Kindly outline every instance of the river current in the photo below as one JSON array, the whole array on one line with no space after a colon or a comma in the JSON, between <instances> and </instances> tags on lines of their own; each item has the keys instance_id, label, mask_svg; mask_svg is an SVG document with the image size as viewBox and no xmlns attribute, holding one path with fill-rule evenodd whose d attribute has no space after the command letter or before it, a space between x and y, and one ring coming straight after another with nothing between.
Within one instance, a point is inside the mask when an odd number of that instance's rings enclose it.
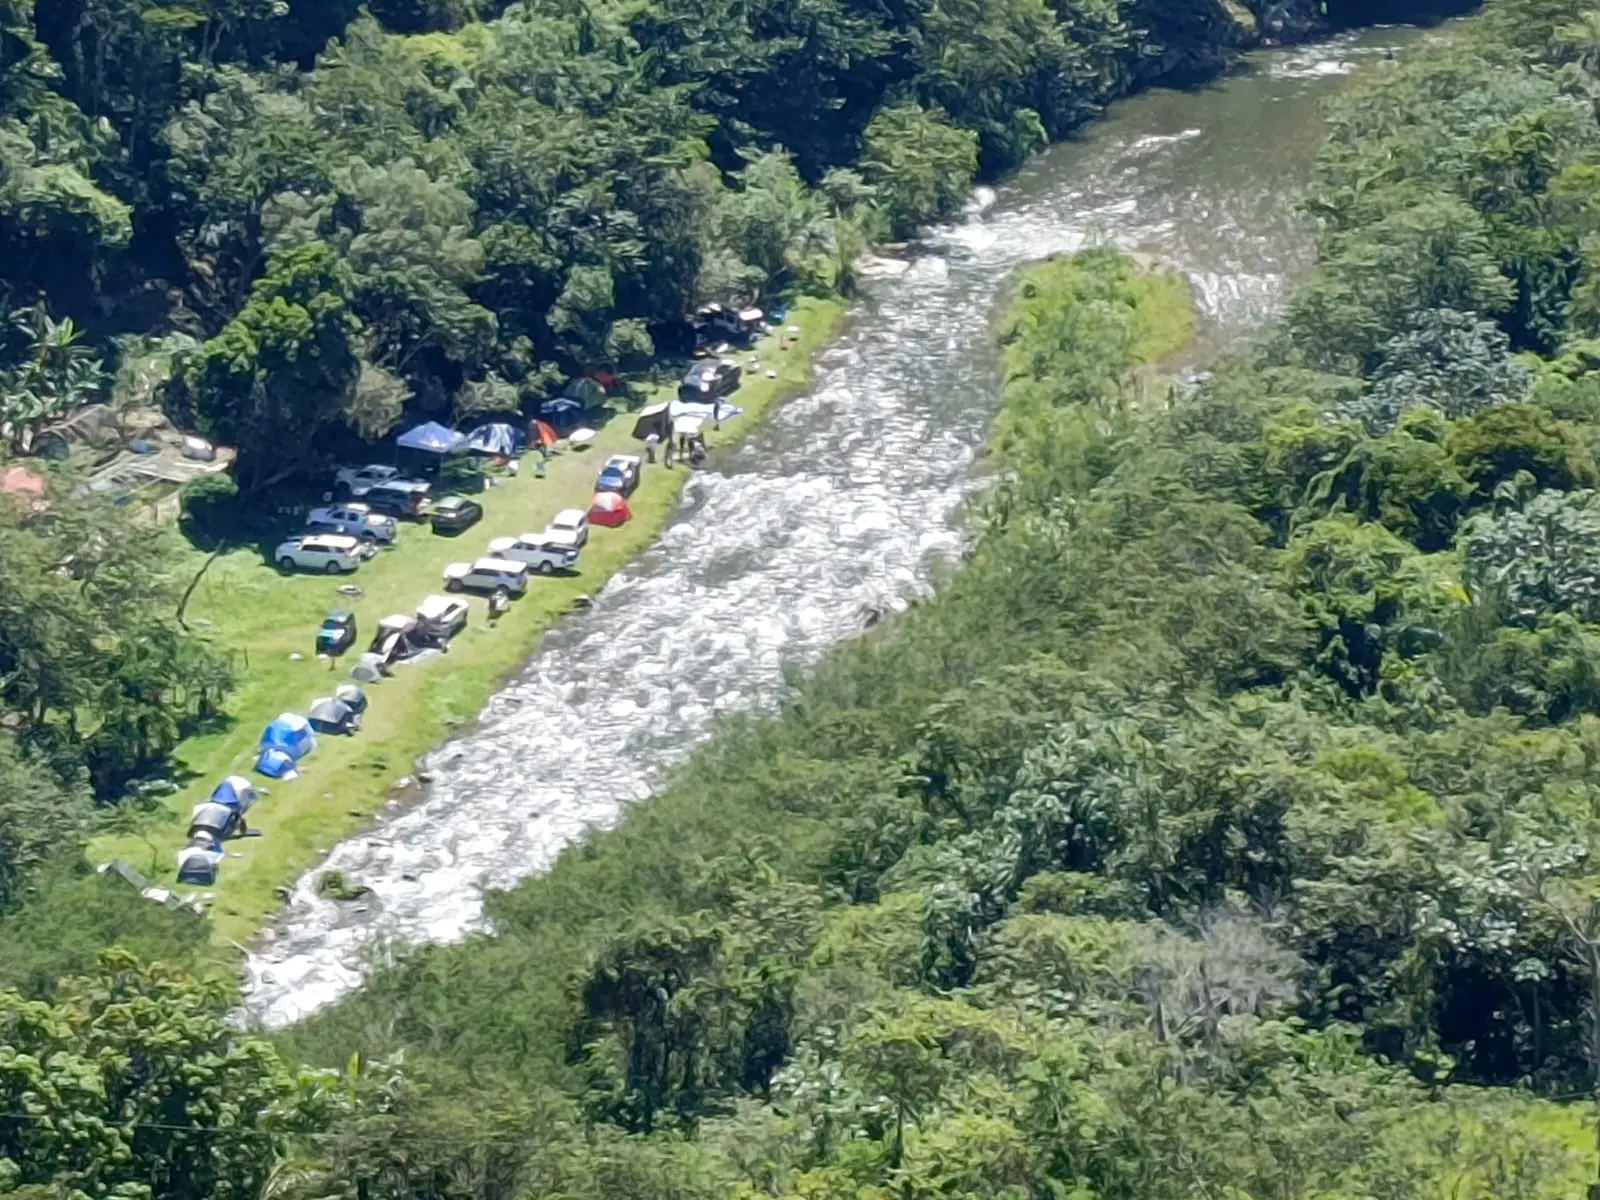
<instances>
[{"instance_id":1,"label":"river current","mask_svg":"<svg viewBox=\"0 0 1600 1200\"><path fill-rule=\"evenodd\" d=\"M971 468L999 402L1000 376L990 319L1012 271L1029 261L1102 243L1153 254L1188 274L1203 317L1199 353L1218 351L1263 322L1311 260L1311 229L1295 210L1322 134L1320 107L1362 65L1381 70L1385 54L1417 37L1413 31L1374 30L1295 50L1264 52L1205 90L1149 92L1122 102L1074 141L1046 151L994 192L980 192L966 221L929 232L904 258L875 264L836 339L818 356L814 390L788 404L688 483L678 510L654 546L609 582L590 609L560 623L465 733L427 756L428 794L332 849L324 863L298 880L283 914L263 933L247 963L246 1008L266 1026L287 1025L359 986L364 968L388 947L455 940L483 926L483 889L506 887L549 866L564 847L651 795L724 713L770 708L783 696L787 674L859 629L865 610L899 607L926 587L936 564L960 550L954 514L975 483ZM316 877L330 868L372 891L365 901L336 903L316 894Z\"/></svg>"}]
</instances>

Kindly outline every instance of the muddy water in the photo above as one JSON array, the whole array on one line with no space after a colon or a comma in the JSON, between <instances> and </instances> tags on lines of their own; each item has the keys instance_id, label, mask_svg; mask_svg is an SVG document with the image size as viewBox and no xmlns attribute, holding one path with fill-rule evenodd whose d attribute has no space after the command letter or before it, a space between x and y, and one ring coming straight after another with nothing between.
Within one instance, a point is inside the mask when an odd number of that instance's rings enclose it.
<instances>
[{"instance_id":1,"label":"muddy water","mask_svg":"<svg viewBox=\"0 0 1600 1200\"><path fill-rule=\"evenodd\" d=\"M470 733L435 750L427 763L435 779L425 800L333 849L325 865L298 881L284 915L263 935L248 966L248 1008L267 1025L287 1024L359 985L362 969L386 945L453 940L482 924L482 888L502 888L547 867L565 845L645 798L722 713L769 706L782 694L786 666L807 663L858 628L864 608L900 605L925 586L932 564L958 547L951 516L973 483L970 468L998 402L999 379L989 320L1009 274L1026 261L1103 242L1154 253L1187 271L1204 314L1204 349L1224 346L1267 317L1310 258L1310 231L1294 210L1321 134L1319 107L1364 63L1381 70L1384 54L1417 38L1411 31L1371 31L1314 47L1262 54L1243 70L1201 92L1151 92L1121 104L1077 141L1048 151L993 194L981 195L967 221L932 233L907 261L884 265L867 281L842 333L819 360L815 391L781 409L737 449L695 477L659 542L606 587L591 610L562 624L487 707ZM373 889L371 901L338 904L317 897L313 883L323 868Z\"/></svg>"}]
</instances>

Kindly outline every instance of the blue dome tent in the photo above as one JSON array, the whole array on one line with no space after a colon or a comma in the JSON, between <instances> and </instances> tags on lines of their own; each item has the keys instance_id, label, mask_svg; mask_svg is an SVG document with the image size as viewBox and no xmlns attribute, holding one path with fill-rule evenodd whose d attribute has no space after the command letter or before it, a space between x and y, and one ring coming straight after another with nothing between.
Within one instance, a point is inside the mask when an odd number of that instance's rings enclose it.
<instances>
[{"instance_id":1,"label":"blue dome tent","mask_svg":"<svg viewBox=\"0 0 1600 1200\"><path fill-rule=\"evenodd\" d=\"M295 759L284 750L274 747L263 747L259 752L255 761L254 770L260 774L272 779L288 780L296 777Z\"/></svg>"},{"instance_id":2,"label":"blue dome tent","mask_svg":"<svg viewBox=\"0 0 1600 1200\"><path fill-rule=\"evenodd\" d=\"M230 775L218 784L209 797L211 801L233 808L242 814L252 806L257 798L257 791L247 778L236 775Z\"/></svg>"},{"instance_id":3,"label":"blue dome tent","mask_svg":"<svg viewBox=\"0 0 1600 1200\"><path fill-rule=\"evenodd\" d=\"M396 442L401 448L444 456L460 448L468 441L465 436L436 422L428 422L399 434Z\"/></svg>"},{"instance_id":4,"label":"blue dome tent","mask_svg":"<svg viewBox=\"0 0 1600 1200\"><path fill-rule=\"evenodd\" d=\"M263 748L276 748L284 751L297 761L312 751L316 744L315 734L306 718L294 713L285 712L268 725L262 733L259 744Z\"/></svg>"}]
</instances>

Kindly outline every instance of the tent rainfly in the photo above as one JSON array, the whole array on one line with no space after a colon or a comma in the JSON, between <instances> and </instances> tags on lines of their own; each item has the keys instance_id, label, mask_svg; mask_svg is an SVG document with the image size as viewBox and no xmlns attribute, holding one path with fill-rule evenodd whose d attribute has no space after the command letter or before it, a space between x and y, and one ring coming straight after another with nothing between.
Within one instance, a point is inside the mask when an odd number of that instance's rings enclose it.
<instances>
[{"instance_id":1,"label":"tent rainfly","mask_svg":"<svg viewBox=\"0 0 1600 1200\"><path fill-rule=\"evenodd\" d=\"M436 422L428 422L401 433L397 438L398 445L403 448L432 454L446 455L462 447L468 441L465 436Z\"/></svg>"},{"instance_id":2,"label":"tent rainfly","mask_svg":"<svg viewBox=\"0 0 1600 1200\"><path fill-rule=\"evenodd\" d=\"M264 729L259 743L261 747L281 749L297 761L315 749L315 736L310 724L305 717L287 712L281 714Z\"/></svg>"},{"instance_id":3,"label":"tent rainfly","mask_svg":"<svg viewBox=\"0 0 1600 1200\"><path fill-rule=\"evenodd\" d=\"M218 784L209 797L210 801L228 806L243 814L254 804L257 798L256 788L248 779L237 775L230 775Z\"/></svg>"},{"instance_id":4,"label":"tent rainfly","mask_svg":"<svg viewBox=\"0 0 1600 1200\"><path fill-rule=\"evenodd\" d=\"M215 883L223 854L217 844L201 834L194 842L180 850L177 855L177 878L180 883L207 886Z\"/></svg>"},{"instance_id":5,"label":"tent rainfly","mask_svg":"<svg viewBox=\"0 0 1600 1200\"><path fill-rule=\"evenodd\" d=\"M670 418L670 402L662 402L644 407L637 413L633 433L634 439L643 440L653 434L665 438Z\"/></svg>"},{"instance_id":6,"label":"tent rainfly","mask_svg":"<svg viewBox=\"0 0 1600 1200\"><path fill-rule=\"evenodd\" d=\"M358 684L348 683L336 686L334 698L350 707L353 712L360 714L364 712L368 703L367 693Z\"/></svg>"},{"instance_id":7,"label":"tent rainfly","mask_svg":"<svg viewBox=\"0 0 1600 1200\"><path fill-rule=\"evenodd\" d=\"M312 727L319 732L343 735L354 733L359 726L359 721L351 707L339 699L325 698L314 702L309 711L309 721Z\"/></svg>"},{"instance_id":8,"label":"tent rainfly","mask_svg":"<svg viewBox=\"0 0 1600 1200\"><path fill-rule=\"evenodd\" d=\"M244 823L239 810L217 802L207 801L195 806L189 822L188 833L191 839L198 833L204 833L217 843L240 835Z\"/></svg>"},{"instance_id":9,"label":"tent rainfly","mask_svg":"<svg viewBox=\"0 0 1600 1200\"><path fill-rule=\"evenodd\" d=\"M497 422L480 426L467 436L465 443L467 449L480 454L509 457L515 453L519 440L517 430L510 424Z\"/></svg>"},{"instance_id":10,"label":"tent rainfly","mask_svg":"<svg viewBox=\"0 0 1600 1200\"><path fill-rule=\"evenodd\" d=\"M274 747L268 746L260 749L253 768L259 773L271 779L288 780L297 777L296 761L287 751Z\"/></svg>"}]
</instances>

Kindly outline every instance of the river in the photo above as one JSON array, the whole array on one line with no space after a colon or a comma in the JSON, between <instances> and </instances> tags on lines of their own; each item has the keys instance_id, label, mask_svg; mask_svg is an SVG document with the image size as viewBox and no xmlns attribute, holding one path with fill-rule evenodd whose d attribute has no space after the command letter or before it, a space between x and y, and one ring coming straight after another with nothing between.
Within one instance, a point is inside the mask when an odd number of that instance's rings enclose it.
<instances>
[{"instance_id":1,"label":"river","mask_svg":"<svg viewBox=\"0 0 1600 1200\"><path fill-rule=\"evenodd\" d=\"M680 508L656 544L606 586L591 609L560 624L464 734L430 754L428 795L333 849L323 865L298 880L283 914L264 932L247 964L246 1005L267 1026L285 1025L347 993L386 946L457 939L482 925L482 888L503 888L547 867L565 846L649 795L724 713L773 706L789 674L856 630L867 607L897 607L925 587L936 562L960 549L953 515L974 484L972 465L998 403L1000 377L990 320L1009 276L1021 263L1099 243L1152 253L1187 272L1203 315L1200 352L1215 353L1267 319L1311 256L1310 228L1295 211L1322 133L1320 107L1358 67L1419 36L1412 30L1370 30L1314 46L1261 53L1217 84L1194 92L1151 91L1120 103L1076 140L1046 151L993 193L981 193L968 220L930 233L905 260L866 280L837 339L818 357L816 385L688 483ZM373 890L369 900L338 903L317 896L315 878L329 868Z\"/></svg>"}]
</instances>

